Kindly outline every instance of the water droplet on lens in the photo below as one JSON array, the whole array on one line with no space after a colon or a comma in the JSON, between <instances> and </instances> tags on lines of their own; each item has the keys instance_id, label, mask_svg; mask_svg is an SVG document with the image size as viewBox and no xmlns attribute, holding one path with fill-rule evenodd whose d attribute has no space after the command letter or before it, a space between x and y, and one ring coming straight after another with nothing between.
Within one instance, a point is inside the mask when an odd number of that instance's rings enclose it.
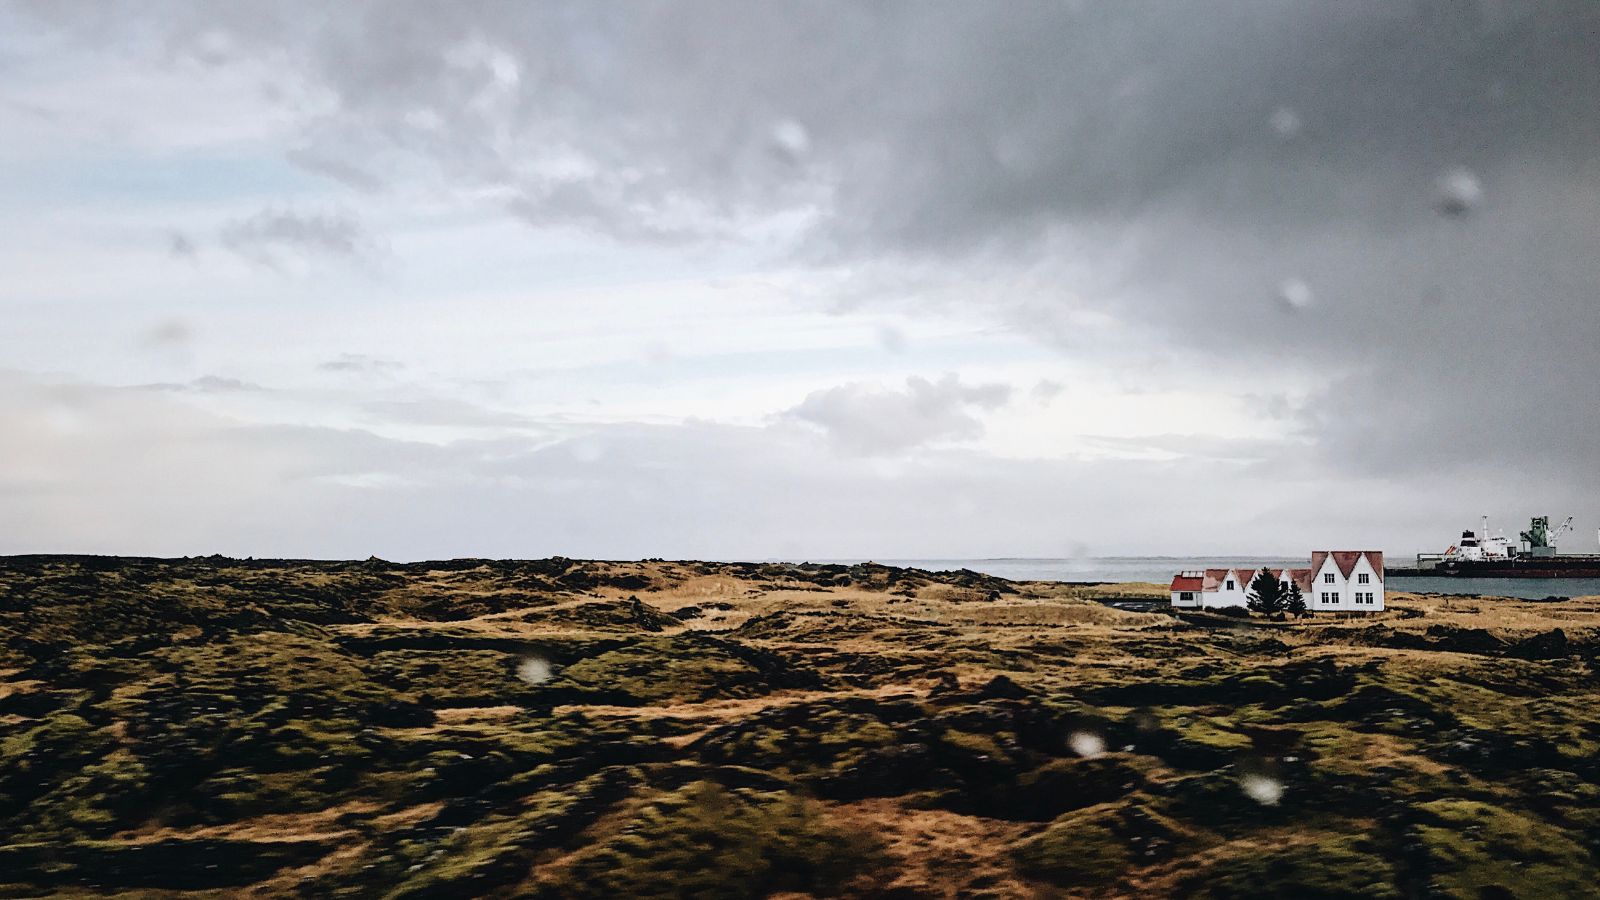
<instances>
[{"instance_id":1,"label":"water droplet on lens","mask_svg":"<svg viewBox=\"0 0 1600 900\"><path fill-rule=\"evenodd\" d=\"M770 132L771 147L779 156L792 163L799 163L808 155L811 148L811 140L807 129L800 123L792 119L783 119L773 125Z\"/></svg>"},{"instance_id":2,"label":"water droplet on lens","mask_svg":"<svg viewBox=\"0 0 1600 900\"><path fill-rule=\"evenodd\" d=\"M1269 116L1269 124L1273 131L1281 138L1288 139L1298 136L1303 128L1303 123L1298 113L1293 109L1287 106L1280 106Z\"/></svg>"},{"instance_id":3,"label":"water droplet on lens","mask_svg":"<svg viewBox=\"0 0 1600 900\"><path fill-rule=\"evenodd\" d=\"M1297 278L1290 278L1281 283L1278 290L1278 300L1286 308L1291 311L1301 311L1309 308L1315 304L1315 297L1309 285L1305 282Z\"/></svg>"},{"instance_id":4,"label":"water droplet on lens","mask_svg":"<svg viewBox=\"0 0 1600 900\"><path fill-rule=\"evenodd\" d=\"M1078 731L1071 734L1068 739L1069 748L1082 757L1093 758L1105 753L1105 743L1102 737L1092 732Z\"/></svg>"},{"instance_id":5,"label":"water droplet on lens","mask_svg":"<svg viewBox=\"0 0 1600 900\"><path fill-rule=\"evenodd\" d=\"M1475 173L1465 167L1455 167L1440 175L1435 183L1436 193L1435 207L1441 214L1452 217L1461 217L1473 211L1481 203L1483 196L1482 185Z\"/></svg>"},{"instance_id":6,"label":"water droplet on lens","mask_svg":"<svg viewBox=\"0 0 1600 900\"><path fill-rule=\"evenodd\" d=\"M541 657L530 656L523 659L517 667L517 677L529 684L539 684L549 680L553 673L549 662Z\"/></svg>"},{"instance_id":7,"label":"water droplet on lens","mask_svg":"<svg viewBox=\"0 0 1600 900\"><path fill-rule=\"evenodd\" d=\"M1281 782L1268 776L1259 774L1246 774L1240 778L1240 785L1245 794L1262 805L1273 806L1279 802L1284 792L1284 788Z\"/></svg>"}]
</instances>

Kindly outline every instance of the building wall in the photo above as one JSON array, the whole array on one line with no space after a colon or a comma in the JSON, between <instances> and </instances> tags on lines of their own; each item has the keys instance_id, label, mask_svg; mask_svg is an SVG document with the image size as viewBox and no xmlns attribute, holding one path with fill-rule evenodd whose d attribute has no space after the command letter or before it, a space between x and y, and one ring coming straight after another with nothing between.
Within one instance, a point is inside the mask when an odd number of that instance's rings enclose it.
<instances>
[{"instance_id":1,"label":"building wall","mask_svg":"<svg viewBox=\"0 0 1600 900\"><path fill-rule=\"evenodd\" d=\"M1248 574L1242 577L1236 570L1225 577L1216 592L1204 593L1202 602L1204 608L1219 608L1232 606L1243 607L1247 606ZM1235 587L1230 591L1226 585L1231 578Z\"/></svg>"},{"instance_id":2,"label":"building wall","mask_svg":"<svg viewBox=\"0 0 1600 900\"><path fill-rule=\"evenodd\" d=\"M1345 612L1375 612L1385 609L1384 588L1381 573L1377 572L1365 556L1358 558L1348 579L1341 573L1336 562L1330 554L1313 576L1311 596L1308 600L1308 608L1314 611ZM1374 604L1356 604L1357 592L1374 594ZM1336 596L1333 603L1323 602L1324 593L1332 593ZM1359 577L1364 574L1368 576L1368 583L1362 584ZM1326 576L1331 574L1334 578L1331 584L1327 582Z\"/></svg>"},{"instance_id":3,"label":"building wall","mask_svg":"<svg viewBox=\"0 0 1600 900\"><path fill-rule=\"evenodd\" d=\"M1382 611L1385 607L1385 590L1381 571L1377 572L1364 555L1358 560L1353 568L1349 588L1350 608L1355 611L1368 612ZM1367 592L1373 594L1374 603L1358 605L1354 603L1356 592ZM1363 573L1368 576L1368 584L1360 584L1360 577Z\"/></svg>"},{"instance_id":4,"label":"building wall","mask_svg":"<svg viewBox=\"0 0 1600 900\"><path fill-rule=\"evenodd\" d=\"M1308 608L1314 611L1340 611L1354 606L1346 600L1346 580L1340 571L1336 562L1330 554L1324 561L1321 567L1313 573L1311 585L1311 595L1308 599ZM1335 595L1331 603L1324 597L1329 594ZM1327 579L1332 576L1332 583Z\"/></svg>"}]
</instances>

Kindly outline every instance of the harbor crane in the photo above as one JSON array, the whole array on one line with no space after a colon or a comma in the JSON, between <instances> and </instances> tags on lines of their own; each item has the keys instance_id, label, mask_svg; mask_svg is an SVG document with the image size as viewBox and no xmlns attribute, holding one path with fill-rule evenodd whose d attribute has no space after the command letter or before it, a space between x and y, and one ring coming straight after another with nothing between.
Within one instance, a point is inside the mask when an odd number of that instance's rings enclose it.
<instances>
[{"instance_id":1,"label":"harbor crane","mask_svg":"<svg viewBox=\"0 0 1600 900\"><path fill-rule=\"evenodd\" d=\"M1551 530L1548 515L1531 518L1529 530L1521 532L1520 536L1529 553L1536 556L1547 556L1555 554L1559 537L1572 530L1574 516L1569 516L1557 527Z\"/></svg>"}]
</instances>

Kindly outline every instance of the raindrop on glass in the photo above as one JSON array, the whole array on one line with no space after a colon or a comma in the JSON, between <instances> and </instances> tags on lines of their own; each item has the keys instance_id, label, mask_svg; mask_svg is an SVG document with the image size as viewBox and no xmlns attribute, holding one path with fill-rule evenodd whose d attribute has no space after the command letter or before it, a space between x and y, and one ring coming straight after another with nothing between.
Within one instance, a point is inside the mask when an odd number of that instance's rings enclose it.
<instances>
[{"instance_id":1,"label":"raindrop on glass","mask_svg":"<svg viewBox=\"0 0 1600 900\"><path fill-rule=\"evenodd\" d=\"M1103 754L1106 748L1103 738L1096 733L1084 731L1072 732L1068 739L1069 747L1080 756L1088 758L1093 758Z\"/></svg>"},{"instance_id":2,"label":"raindrop on glass","mask_svg":"<svg viewBox=\"0 0 1600 900\"><path fill-rule=\"evenodd\" d=\"M1265 775L1252 773L1240 777L1240 785L1245 794L1262 805L1273 806L1279 802L1284 792L1283 784L1278 780Z\"/></svg>"},{"instance_id":3,"label":"raindrop on glass","mask_svg":"<svg viewBox=\"0 0 1600 900\"><path fill-rule=\"evenodd\" d=\"M1302 311L1310 308L1315 302L1315 296L1309 285L1305 282L1297 278L1285 279L1279 286L1277 297L1280 304L1289 311Z\"/></svg>"},{"instance_id":4,"label":"raindrop on glass","mask_svg":"<svg viewBox=\"0 0 1600 900\"><path fill-rule=\"evenodd\" d=\"M771 145L775 153L788 162L799 163L809 154L811 147L810 135L803 125L792 119L783 119L773 125L770 132Z\"/></svg>"},{"instance_id":5,"label":"raindrop on glass","mask_svg":"<svg viewBox=\"0 0 1600 900\"><path fill-rule=\"evenodd\" d=\"M532 684L539 684L549 680L552 676L552 669L549 662L541 657L530 656L522 659L517 668L517 677L527 683Z\"/></svg>"},{"instance_id":6,"label":"raindrop on glass","mask_svg":"<svg viewBox=\"0 0 1600 900\"><path fill-rule=\"evenodd\" d=\"M1286 140L1298 136L1303 128L1303 123L1298 113L1293 109L1287 106L1280 106L1269 116L1269 124L1275 134Z\"/></svg>"},{"instance_id":7,"label":"raindrop on glass","mask_svg":"<svg viewBox=\"0 0 1600 900\"><path fill-rule=\"evenodd\" d=\"M1476 175L1467 167L1455 167L1440 175L1435 184L1436 195L1435 207L1441 214L1452 217L1463 217L1479 206L1483 197L1482 185Z\"/></svg>"}]
</instances>

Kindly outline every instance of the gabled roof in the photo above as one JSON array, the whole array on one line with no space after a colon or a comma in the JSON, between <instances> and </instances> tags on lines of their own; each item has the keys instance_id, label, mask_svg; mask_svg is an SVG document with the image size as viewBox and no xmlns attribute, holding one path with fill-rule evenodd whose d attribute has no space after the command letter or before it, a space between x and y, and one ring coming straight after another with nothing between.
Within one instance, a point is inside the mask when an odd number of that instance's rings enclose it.
<instances>
[{"instance_id":1,"label":"gabled roof","mask_svg":"<svg viewBox=\"0 0 1600 900\"><path fill-rule=\"evenodd\" d=\"M1373 570L1379 582L1382 582L1384 578L1384 556L1382 551L1361 551L1360 555L1366 558L1369 564Z\"/></svg>"},{"instance_id":2,"label":"gabled roof","mask_svg":"<svg viewBox=\"0 0 1600 900\"><path fill-rule=\"evenodd\" d=\"M1379 551L1314 551L1311 556L1311 568L1268 568L1269 573L1279 580L1292 580L1308 597L1312 591L1314 578L1330 558L1346 579L1350 578L1358 561L1365 557L1381 584L1383 577L1383 553ZM1238 587L1248 590L1250 583L1262 567L1236 567L1232 568L1216 568L1180 573L1173 580L1171 591L1197 591L1211 593L1221 590L1223 584L1230 576L1239 582Z\"/></svg>"},{"instance_id":3,"label":"gabled roof","mask_svg":"<svg viewBox=\"0 0 1600 900\"><path fill-rule=\"evenodd\" d=\"M1290 577L1301 589L1302 593L1308 595L1311 590L1311 584L1314 573L1314 570L1310 568L1298 568L1288 570Z\"/></svg>"},{"instance_id":4,"label":"gabled roof","mask_svg":"<svg viewBox=\"0 0 1600 900\"><path fill-rule=\"evenodd\" d=\"M1312 571L1320 571L1325 561L1331 556L1343 577L1349 579L1358 560L1366 558L1379 580L1383 580L1383 553L1379 551L1316 551L1311 555Z\"/></svg>"}]
</instances>

